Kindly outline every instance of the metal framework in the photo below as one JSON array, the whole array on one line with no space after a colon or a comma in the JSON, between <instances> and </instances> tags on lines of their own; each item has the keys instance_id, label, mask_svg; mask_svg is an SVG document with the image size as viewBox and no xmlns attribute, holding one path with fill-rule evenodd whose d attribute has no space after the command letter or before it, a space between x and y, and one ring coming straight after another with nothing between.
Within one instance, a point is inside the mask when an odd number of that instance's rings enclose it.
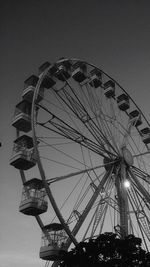
<instances>
[{"instance_id":1,"label":"metal framework","mask_svg":"<svg viewBox=\"0 0 150 267\"><path fill-rule=\"evenodd\" d=\"M142 238L144 247L149 251L150 231L150 201L149 186L150 182L149 147L149 139L143 139L141 132L144 126L150 128L149 123L140 109L126 91L111 77L102 70L92 64L76 59L62 59L46 68L40 76L34 92L32 103L32 113L31 117L32 127L32 135L37 166L27 171L20 170L20 172L23 183L34 173L43 180L44 185L46 192L51 204L48 211L49 216L48 221L59 221L63 226L68 236L66 247L68 248L73 244L75 245L81 241L98 235L105 231L114 231L119 228L120 235L124 238L127 234L133 234ZM37 101L44 83L46 79L56 79L52 86L48 88L44 88L44 96L41 96L42 101ZM35 217L42 231L43 231L46 220L43 215ZM123 104L119 105L119 95L125 95ZM139 116L132 116L137 113ZM48 238L48 234L44 231Z\"/></svg>"}]
</instances>

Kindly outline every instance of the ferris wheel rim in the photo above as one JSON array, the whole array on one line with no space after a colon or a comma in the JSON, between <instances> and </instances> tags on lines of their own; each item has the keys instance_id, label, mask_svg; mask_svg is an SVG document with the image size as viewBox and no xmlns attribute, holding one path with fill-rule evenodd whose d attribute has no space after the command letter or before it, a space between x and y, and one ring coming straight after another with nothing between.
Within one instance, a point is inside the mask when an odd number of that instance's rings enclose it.
<instances>
[{"instance_id":1,"label":"ferris wheel rim","mask_svg":"<svg viewBox=\"0 0 150 267\"><path fill-rule=\"evenodd\" d=\"M36 155L37 162L40 167L40 173L43 172L42 164L40 159L39 154L37 147L37 140L35 128L35 104L36 98L38 94L39 89L43 79L45 76L48 70L47 68L46 70L42 75L42 77L40 77L39 81L36 88L33 98L32 107L32 129L33 139L34 147ZM142 116L146 122L148 126L150 126L149 122L147 120L141 110L130 96L123 87L121 87L119 83L106 73L102 70L94 65L83 60L74 59L70 59L70 60L75 61L79 61L86 64L90 65L90 66L99 70L109 78L115 82L119 87L122 91L126 93L126 95L128 95L130 99L141 113ZM60 60L55 63L67 61L69 59L64 59ZM61 223L64 223L64 229L66 226L66 230L68 231L69 234L68 228L65 223L65 222L62 221ZM43 174L41 176L43 180L43 175L46 176ZM74 240L74 243L76 243L76 240ZM45 187L47 187L46 184L45 182ZM44 179L46 180L45 177ZM70 236L71 238L71 235Z\"/></svg>"}]
</instances>

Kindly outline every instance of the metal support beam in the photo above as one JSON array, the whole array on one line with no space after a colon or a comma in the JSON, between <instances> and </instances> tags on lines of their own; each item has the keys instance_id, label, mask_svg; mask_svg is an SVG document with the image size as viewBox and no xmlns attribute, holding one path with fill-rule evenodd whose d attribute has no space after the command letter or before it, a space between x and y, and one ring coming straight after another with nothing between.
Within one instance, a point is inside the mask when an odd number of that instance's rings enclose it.
<instances>
[{"instance_id":1,"label":"metal support beam","mask_svg":"<svg viewBox=\"0 0 150 267\"><path fill-rule=\"evenodd\" d=\"M96 200L99 194L103 188L106 182L112 174L112 172L113 168L108 172L106 173L100 182L88 203L80 217L73 230L72 231L73 236L77 236L76 235L81 227L87 216ZM67 245L67 247L69 247L71 243L71 240L68 240Z\"/></svg>"},{"instance_id":2,"label":"metal support beam","mask_svg":"<svg viewBox=\"0 0 150 267\"><path fill-rule=\"evenodd\" d=\"M118 176L116 176L116 180L117 198L119 210L120 220L120 225L121 237L123 238L128 235L128 205L127 192L127 188L125 188L124 183L124 182L126 178L126 167L124 163L122 161L120 171L118 172Z\"/></svg>"}]
</instances>

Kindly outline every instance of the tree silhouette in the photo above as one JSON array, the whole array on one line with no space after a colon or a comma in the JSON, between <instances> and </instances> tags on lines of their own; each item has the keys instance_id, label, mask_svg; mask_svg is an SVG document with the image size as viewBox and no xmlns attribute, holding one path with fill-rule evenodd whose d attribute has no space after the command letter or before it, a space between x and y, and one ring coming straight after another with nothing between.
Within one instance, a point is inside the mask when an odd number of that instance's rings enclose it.
<instances>
[{"instance_id":1,"label":"tree silhouette","mask_svg":"<svg viewBox=\"0 0 150 267\"><path fill-rule=\"evenodd\" d=\"M95 239L91 239L86 242L81 242L73 249L66 254L64 260L61 264L61 267L150 267L150 252L147 252L141 248L142 243L141 239L132 235L127 236L123 239L119 238L116 234L107 232L100 235Z\"/></svg>"}]
</instances>

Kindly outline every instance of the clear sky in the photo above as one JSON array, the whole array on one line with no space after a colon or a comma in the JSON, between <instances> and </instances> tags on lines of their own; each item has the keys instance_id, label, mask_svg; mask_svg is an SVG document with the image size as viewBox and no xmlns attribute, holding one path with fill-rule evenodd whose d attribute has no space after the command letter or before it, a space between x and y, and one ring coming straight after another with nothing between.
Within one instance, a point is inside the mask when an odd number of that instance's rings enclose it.
<instances>
[{"instance_id":1,"label":"clear sky","mask_svg":"<svg viewBox=\"0 0 150 267\"><path fill-rule=\"evenodd\" d=\"M71 57L83 59L96 65L108 73L122 85L134 99L150 121L150 15L149 17L150 3L148 0L128 0L124 1L116 0L67 0L63 1L59 0L32 0L28 1L22 0L1 0L0 5L1 14L0 33L0 47L1 55L0 65L1 71L0 88L0 120L1 124L0 139L2 143L0 150L0 243L0 267L40 267L44 266L44 262L39 260L38 256L40 245L41 232L34 218L28 217L23 215L18 212L18 208L21 196L22 183L18 171L9 165L9 160L12 150L12 144L15 137L15 129L11 126L11 122L15 106L20 99L23 87L23 81L32 74L37 72L38 67L45 61L55 62L61 57Z\"/></svg>"}]
</instances>

